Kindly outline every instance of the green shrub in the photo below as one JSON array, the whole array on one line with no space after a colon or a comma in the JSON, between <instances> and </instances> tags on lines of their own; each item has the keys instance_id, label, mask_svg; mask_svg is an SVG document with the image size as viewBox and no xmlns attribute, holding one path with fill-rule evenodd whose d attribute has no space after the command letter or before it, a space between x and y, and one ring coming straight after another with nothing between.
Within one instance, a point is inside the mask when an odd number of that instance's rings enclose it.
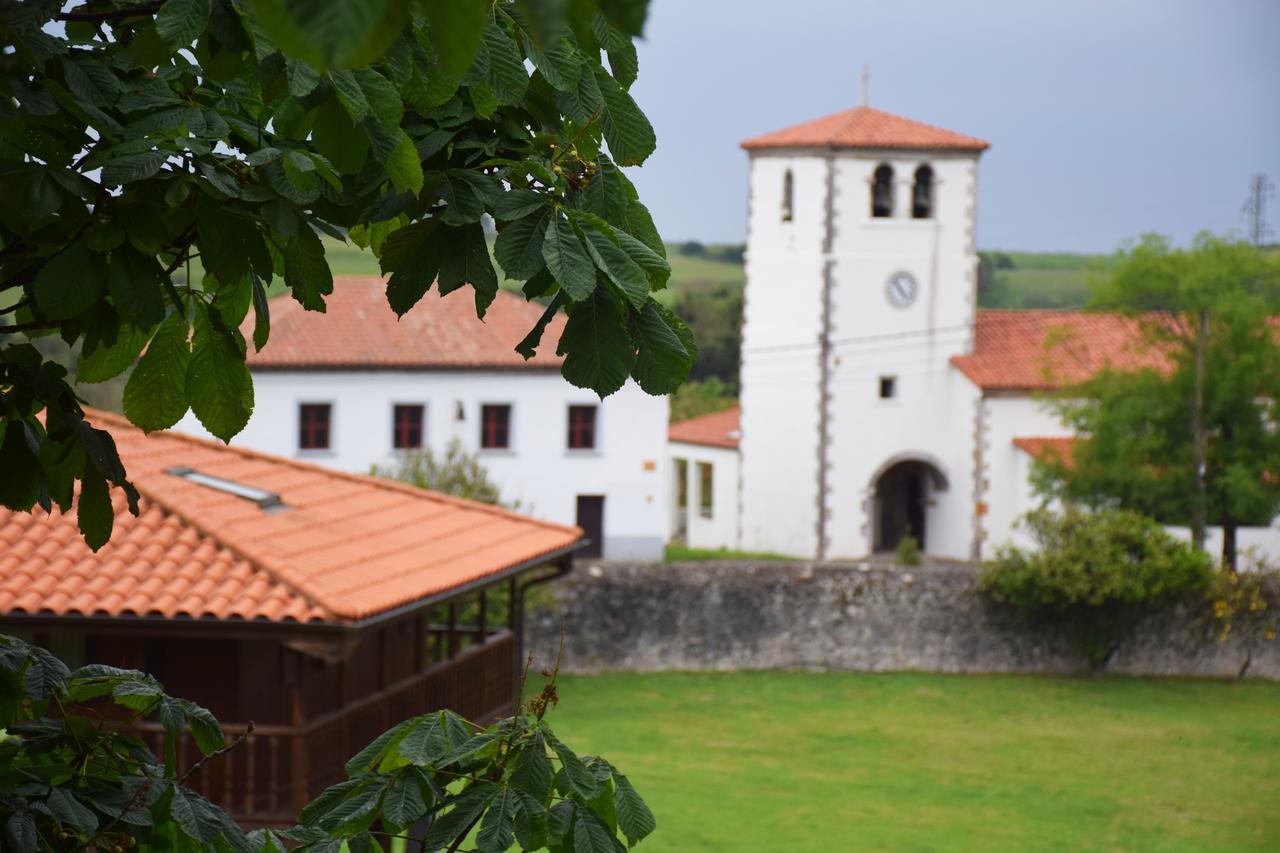
<instances>
[{"instance_id":1,"label":"green shrub","mask_svg":"<svg viewBox=\"0 0 1280 853\"><path fill-rule=\"evenodd\" d=\"M896 549L896 563L901 566L917 566L921 564L921 554L918 540L914 536L908 535L901 539Z\"/></svg>"},{"instance_id":2,"label":"green shrub","mask_svg":"<svg viewBox=\"0 0 1280 853\"><path fill-rule=\"evenodd\" d=\"M1082 651L1095 668L1103 664L1142 614L1208 589L1213 575L1210 558L1170 535L1152 519L1131 511L1112 508L1091 512L1071 508L1059 514L1041 508L1023 519L1039 547L1031 551L1007 545L982 571L981 588L994 601L1011 607L1030 620L1064 623L1072 630Z\"/></svg>"}]
</instances>

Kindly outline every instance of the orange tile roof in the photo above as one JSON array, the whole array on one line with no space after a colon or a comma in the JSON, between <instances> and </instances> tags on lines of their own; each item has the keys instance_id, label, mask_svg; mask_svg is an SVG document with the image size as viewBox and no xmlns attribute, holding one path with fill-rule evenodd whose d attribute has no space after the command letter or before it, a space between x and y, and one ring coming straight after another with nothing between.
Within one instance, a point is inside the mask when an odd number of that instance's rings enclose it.
<instances>
[{"instance_id":1,"label":"orange tile roof","mask_svg":"<svg viewBox=\"0 0 1280 853\"><path fill-rule=\"evenodd\" d=\"M569 548L583 537L580 529L539 521L498 508L375 478L343 473L176 433L162 432L147 436L119 416L90 410L89 420L112 434L130 477L142 495L140 517L128 515L122 493L113 489L117 523L111 541L95 554L81 541L74 513L16 513L0 507L0 613L183 617L348 624L458 588ZM287 509L267 513L252 501L188 481L165 470L180 466L279 495Z\"/></svg>"},{"instance_id":2,"label":"orange tile roof","mask_svg":"<svg viewBox=\"0 0 1280 853\"><path fill-rule=\"evenodd\" d=\"M1164 368L1168 363L1160 352L1144 345L1140 329L1141 319L1116 314L1042 310L981 310L977 313L973 353L952 357L951 362L977 385L986 390L1048 390L1087 379L1106 366L1124 370L1135 370L1145 367Z\"/></svg>"},{"instance_id":3,"label":"orange tile roof","mask_svg":"<svg viewBox=\"0 0 1280 853\"><path fill-rule=\"evenodd\" d=\"M738 449L740 436L740 407L735 406L729 409L673 423L669 427L669 441L735 449Z\"/></svg>"},{"instance_id":4,"label":"orange tile roof","mask_svg":"<svg viewBox=\"0 0 1280 853\"><path fill-rule=\"evenodd\" d=\"M543 307L501 290L481 321L477 318L469 287L442 298L434 288L402 318L398 318L386 302L384 279L374 276L337 276L333 293L326 298L326 313L306 311L293 298L283 297L270 301L271 337L261 353L249 348L248 363L252 369L376 368L427 368L556 369L563 360L554 353L565 322L564 314L556 315L546 330L536 356L528 361L513 350L543 314Z\"/></svg>"},{"instance_id":5,"label":"orange tile roof","mask_svg":"<svg viewBox=\"0 0 1280 853\"><path fill-rule=\"evenodd\" d=\"M1060 459L1070 467L1073 449L1077 439L1073 437L1018 436L1013 439L1013 445L1037 459L1046 459L1053 458Z\"/></svg>"},{"instance_id":6,"label":"orange tile roof","mask_svg":"<svg viewBox=\"0 0 1280 853\"><path fill-rule=\"evenodd\" d=\"M776 148L832 148L984 151L991 145L986 141L869 107L858 107L747 139L740 144L748 150Z\"/></svg>"}]
</instances>

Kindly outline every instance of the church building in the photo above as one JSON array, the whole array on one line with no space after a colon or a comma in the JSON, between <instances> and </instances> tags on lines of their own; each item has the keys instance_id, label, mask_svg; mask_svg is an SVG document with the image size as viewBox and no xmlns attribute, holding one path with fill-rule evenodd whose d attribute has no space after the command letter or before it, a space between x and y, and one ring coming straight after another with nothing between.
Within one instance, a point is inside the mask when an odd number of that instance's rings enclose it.
<instances>
[{"instance_id":1,"label":"church building","mask_svg":"<svg viewBox=\"0 0 1280 853\"><path fill-rule=\"evenodd\" d=\"M1153 356L1136 350L1137 321L1115 315L1066 311L978 310L975 235L979 162L988 142L865 106L748 139L749 190L740 405L737 423L675 424L671 427L672 527L691 547L770 552L812 559L858 558L893 550L909 534L931 558L980 560L1019 535L1015 522L1038 502L1028 481L1035 455L1070 452L1071 434L1037 396L1062 384L1085 379L1106 365L1143 367ZM1280 527L1242 529L1239 543L1280 555ZM732 477L722 476L706 447L736 448ZM737 516L717 524L692 524L690 508L708 509Z\"/></svg>"}]
</instances>

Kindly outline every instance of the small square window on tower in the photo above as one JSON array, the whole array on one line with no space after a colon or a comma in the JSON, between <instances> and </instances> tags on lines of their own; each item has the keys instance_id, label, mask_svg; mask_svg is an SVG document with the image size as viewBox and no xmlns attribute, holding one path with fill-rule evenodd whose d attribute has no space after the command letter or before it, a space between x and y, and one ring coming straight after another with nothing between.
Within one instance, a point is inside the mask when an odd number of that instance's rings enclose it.
<instances>
[{"instance_id":1,"label":"small square window on tower","mask_svg":"<svg viewBox=\"0 0 1280 853\"><path fill-rule=\"evenodd\" d=\"M882 399L891 399L895 398L897 389L895 376L881 376L879 379L879 397Z\"/></svg>"}]
</instances>

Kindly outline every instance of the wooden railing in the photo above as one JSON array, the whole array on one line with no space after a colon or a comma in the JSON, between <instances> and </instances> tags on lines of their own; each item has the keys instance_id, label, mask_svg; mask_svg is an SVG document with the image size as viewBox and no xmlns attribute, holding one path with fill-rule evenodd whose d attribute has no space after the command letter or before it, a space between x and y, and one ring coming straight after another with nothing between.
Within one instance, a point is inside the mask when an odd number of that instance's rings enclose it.
<instances>
[{"instance_id":1,"label":"wooden railing","mask_svg":"<svg viewBox=\"0 0 1280 853\"><path fill-rule=\"evenodd\" d=\"M511 712L514 698L514 639L510 631L501 631L453 658L301 726L256 726L240 745L204 765L186 782L247 827L291 825L303 806L327 787L344 779L346 760L398 721L433 710L448 708L476 722L487 722ZM202 757L187 732L183 734L177 747L179 775ZM163 731L157 724L142 725L141 734L158 756L163 754ZM246 725L229 721L222 726L227 743L244 734Z\"/></svg>"}]
</instances>

